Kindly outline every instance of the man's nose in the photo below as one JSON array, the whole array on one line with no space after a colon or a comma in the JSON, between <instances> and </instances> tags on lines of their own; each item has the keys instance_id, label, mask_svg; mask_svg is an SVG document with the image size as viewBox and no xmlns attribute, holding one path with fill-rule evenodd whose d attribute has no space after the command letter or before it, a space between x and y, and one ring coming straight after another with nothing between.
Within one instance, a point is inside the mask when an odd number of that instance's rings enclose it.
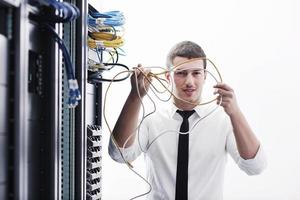
<instances>
[{"instance_id":1,"label":"man's nose","mask_svg":"<svg viewBox=\"0 0 300 200\"><path fill-rule=\"evenodd\" d=\"M185 78L185 84L188 86L192 86L193 84L193 80L194 82L193 78L192 73L188 73Z\"/></svg>"}]
</instances>

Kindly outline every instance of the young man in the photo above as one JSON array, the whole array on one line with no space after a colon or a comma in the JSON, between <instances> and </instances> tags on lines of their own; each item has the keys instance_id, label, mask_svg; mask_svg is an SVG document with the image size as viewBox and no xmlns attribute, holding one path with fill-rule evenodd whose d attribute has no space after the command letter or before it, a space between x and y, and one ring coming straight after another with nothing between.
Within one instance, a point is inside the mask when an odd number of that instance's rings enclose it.
<instances>
[{"instance_id":1,"label":"young man","mask_svg":"<svg viewBox=\"0 0 300 200\"><path fill-rule=\"evenodd\" d=\"M131 137L124 149L124 156L127 161L134 161L141 153L141 148L146 151L145 158L147 166L148 179L153 188L147 198L153 200L222 200L223 188L224 170L228 152L239 167L249 175L260 174L266 165L266 160L259 141L254 134L238 106L233 89L223 82L215 85L215 94L219 94L218 103L222 106L205 118L210 109L197 105L201 100L202 89L207 75L204 71L206 64L205 60L198 59L206 56L201 47L195 43L188 41L183 41L174 46L169 53L167 60L168 67L179 66L167 74L167 79L174 84L173 92L175 96L169 107L165 107L146 118L141 124L139 131L139 137ZM141 102L138 94L138 90L141 97L145 96L149 87L149 81L144 81L142 73L137 69L137 81L134 75L131 79L132 89L118 119L112 134L121 148L129 136L136 131ZM116 148L110 141L109 149L110 157L119 162L124 162ZM201 117L205 117L196 126L195 124ZM186 132L189 134L178 134Z\"/></svg>"}]
</instances>

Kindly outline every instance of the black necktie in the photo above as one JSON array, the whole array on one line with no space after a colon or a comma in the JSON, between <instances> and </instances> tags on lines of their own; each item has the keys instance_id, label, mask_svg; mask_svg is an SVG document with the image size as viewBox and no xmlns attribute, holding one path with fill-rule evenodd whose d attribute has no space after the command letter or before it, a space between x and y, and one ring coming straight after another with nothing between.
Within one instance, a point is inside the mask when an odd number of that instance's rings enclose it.
<instances>
[{"instance_id":1,"label":"black necktie","mask_svg":"<svg viewBox=\"0 0 300 200\"><path fill-rule=\"evenodd\" d=\"M188 168L189 148L189 134L180 134L179 136L178 149L177 166L176 181L176 185L175 200L187 200L188 198ZM188 118L195 112L194 110L190 111L181 111L177 110L178 113L182 116L183 120L180 128L180 132L188 132L189 130L189 125Z\"/></svg>"}]
</instances>

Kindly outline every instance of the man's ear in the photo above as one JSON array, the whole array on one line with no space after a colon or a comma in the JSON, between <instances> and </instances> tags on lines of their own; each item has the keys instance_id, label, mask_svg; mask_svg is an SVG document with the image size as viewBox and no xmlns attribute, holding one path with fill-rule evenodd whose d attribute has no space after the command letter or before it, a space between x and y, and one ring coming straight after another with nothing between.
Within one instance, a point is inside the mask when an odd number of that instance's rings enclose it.
<instances>
[{"instance_id":1,"label":"man's ear","mask_svg":"<svg viewBox=\"0 0 300 200\"><path fill-rule=\"evenodd\" d=\"M166 75L166 79L168 80L169 84L171 79L170 76L171 76L170 72L166 72L165 77Z\"/></svg>"}]
</instances>

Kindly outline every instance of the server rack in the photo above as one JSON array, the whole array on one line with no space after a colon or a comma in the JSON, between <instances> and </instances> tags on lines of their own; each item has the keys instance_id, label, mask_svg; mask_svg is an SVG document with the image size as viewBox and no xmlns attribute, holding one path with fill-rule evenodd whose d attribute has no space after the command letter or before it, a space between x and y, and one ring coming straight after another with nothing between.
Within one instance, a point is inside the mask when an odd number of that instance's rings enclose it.
<instances>
[{"instance_id":1,"label":"server rack","mask_svg":"<svg viewBox=\"0 0 300 200\"><path fill-rule=\"evenodd\" d=\"M88 170L91 164L87 158L90 154L89 145L102 143L90 143L91 139L99 140L101 132L101 112L102 90L101 84L94 85L87 83L87 1L73 0L69 1L77 6L82 13L76 21L65 24L57 24L53 26L63 39L71 55L80 89L82 98L76 109L69 109L66 102L67 98L67 89L66 76L64 68L64 60L58 46L47 31L41 28L39 24L32 16L38 12L33 0L27 1L0 0L0 53L5 56L0 62L0 92L1 98L0 109L1 113L0 124L0 199L18 199L22 200L51 199L59 200L70 199L101 199L101 191L90 193L96 186L101 188L101 183L93 184L86 179L102 176L98 174L91 174ZM90 135L93 128L97 130L92 133L97 135ZM100 157L99 151L96 157Z\"/></svg>"},{"instance_id":2,"label":"server rack","mask_svg":"<svg viewBox=\"0 0 300 200\"><path fill-rule=\"evenodd\" d=\"M12 87L9 83L9 76L8 76L10 68L10 63L9 54L10 50L9 45L9 34L8 28L11 24L11 20L12 12L10 8L6 6L0 4L0 15L5 17L0 18L0 55L2 55L2 59L0 59L0 98L1 96L0 107L1 112L0 119L0 199L7 199L7 193L9 182L8 168L11 161L8 156L8 151L9 143L11 139L9 136L9 125L8 127L9 119L8 121L9 115L9 98L10 100L9 87Z\"/></svg>"},{"instance_id":3,"label":"server rack","mask_svg":"<svg viewBox=\"0 0 300 200\"><path fill-rule=\"evenodd\" d=\"M1 132L1 142L3 158L1 155L1 188L0 197L3 199L14 199L21 198L26 195L26 191L27 187L20 184L26 179L27 173L24 169L27 158L26 149L24 148L27 144L27 141L22 142L27 133L19 134L25 127L25 123L20 119L24 112L24 96L22 84L25 78L21 76L20 70L22 70L21 66L26 60L20 49L24 48L24 37L20 32L24 30L22 14L25 11L20 8L21 2L5 0L6 1L0 1L1 17L1 48L4 60L1 64L1 73L4 79L1 85L1 98L4 99L1 103L1 124L3 124Z\"/></svg>"}]
</instances>

